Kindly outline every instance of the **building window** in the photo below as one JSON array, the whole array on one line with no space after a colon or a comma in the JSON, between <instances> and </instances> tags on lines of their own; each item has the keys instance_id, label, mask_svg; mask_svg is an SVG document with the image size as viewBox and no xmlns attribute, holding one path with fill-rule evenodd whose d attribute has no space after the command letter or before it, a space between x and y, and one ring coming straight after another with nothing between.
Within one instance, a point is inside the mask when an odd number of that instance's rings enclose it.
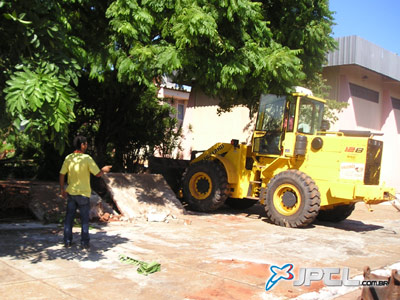
<instances>
[{"instance_id":1,"label":"building window","mask_svg":"<svg viewBox=\"0 0 400 300\"><path fill-rule=\"evenodd\" d=\"M400 110L400 99L399 99L392 97L391 96L392 105L393 109L397 109Z\"/></svg>"},{"instance_id":2,"label":"building window","mask_svg":"<svg viewBox=\"0 0 400 300\"><path fill-rule=\"evenodd\" d=\"M379 103L379 92L360 86L355 84L349 83L351 96L359 98L373 102L378 103Z\"/></svg>"},{"instance_id":3,"label":"building window","mask_svg":"<svg viewBox=\"0 0 400 300\"><path fill-rule=\"evenodd\" d=\"M182 104L178 104L178 120L183 121L184 117L184 105Z\"/></svg>"}]
</instances>

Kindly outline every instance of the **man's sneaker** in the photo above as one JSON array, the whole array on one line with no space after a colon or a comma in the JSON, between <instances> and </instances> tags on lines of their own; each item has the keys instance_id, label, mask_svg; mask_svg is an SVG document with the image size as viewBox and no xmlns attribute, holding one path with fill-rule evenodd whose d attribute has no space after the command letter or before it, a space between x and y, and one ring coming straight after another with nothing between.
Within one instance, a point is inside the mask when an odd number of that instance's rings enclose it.
<instances>
[{"instance_id":1,"label":"man's sneaker","mask_svg":"<svg viewBox=\"0 0 400 300\"><path fill-rule=\"evenodd\" d=\"M81 245L82 249L87 250L91 249L90 248L90 244L88 243L82 243Z\"/></svg>"},{"instance_id":2,"label":"man's sneaker","mask_svg":"<svg viewBox=\"0 0 400 300\"><path fill-rule=\"evenodd\" d=\"M68 248L72 246L72 242L65 242L64 245L65 248Z\"/></svg>"}]
</instances>

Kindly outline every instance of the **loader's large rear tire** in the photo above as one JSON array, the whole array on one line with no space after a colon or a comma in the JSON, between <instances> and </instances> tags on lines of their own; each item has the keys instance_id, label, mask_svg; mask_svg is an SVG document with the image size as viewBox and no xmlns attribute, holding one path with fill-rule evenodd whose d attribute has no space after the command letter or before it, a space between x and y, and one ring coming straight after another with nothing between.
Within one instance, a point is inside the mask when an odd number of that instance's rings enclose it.
<instances>
[{"instance_id":1,"label":"loader's large rear tire","mask_svg":"<svg viewBox=\"0 0 400 300\"><path fill-rule=\"evenodd\" d=\"M226 172L220 163L212 161L200 161L200 162L190 165L184 175L183 184L183 193L184 199L188 204L190 208L197 211L208 212L216 210L223 205L228 196L228 185Z\"/></svg>"},{"instance_id":2,"label":"loader's large rear tire","mask_svg":"<svg viewBox=\"0 0 400 300\"><path fill-rule=\"evenodd\" d=\"M298 170L288 170L280 173L271 179L267 186L266 201L266 206L265 208L267 217L271 223L282 226L289 227L305 227L314 221L318 214L320 206L320 194L318 188L313 180L306 174Z\"/></svg>"},{"instance_id":3,"label":"loader's large rear tire","mask_svg":"<svg viewBox=\"0 0 400 300\"><path fill-rule=\"evenodd\" d=\"M321 221L335 222L339 222L344 220L349 217L355 208L355 203L351 203L351 204L337 206L331 209L324 210L320 210L317 219Z\"/></svg>"}]
</instances>

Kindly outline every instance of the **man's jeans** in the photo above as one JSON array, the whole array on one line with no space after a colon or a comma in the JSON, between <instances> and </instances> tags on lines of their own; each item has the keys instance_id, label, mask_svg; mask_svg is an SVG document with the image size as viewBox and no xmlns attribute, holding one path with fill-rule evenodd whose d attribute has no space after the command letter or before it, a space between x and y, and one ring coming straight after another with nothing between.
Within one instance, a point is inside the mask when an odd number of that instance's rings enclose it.
<instances>
[{"instance_id":1,"label":"man's jeans","mask_svg":"<svg viewBox=\"0 0 400 300\"><path fill-rule=\"evenodd\" d=\"M79 195L68 195L67 202L67 208L65 221L64 226L64 242L67 243L72 242L73 235L72 234L72 229L76 211L77 207L80 211L81 225L81 244L87 245L90 239L89 234L89 219L90 203L90 199L87 197Z\"/></svg>"}]
</instances>

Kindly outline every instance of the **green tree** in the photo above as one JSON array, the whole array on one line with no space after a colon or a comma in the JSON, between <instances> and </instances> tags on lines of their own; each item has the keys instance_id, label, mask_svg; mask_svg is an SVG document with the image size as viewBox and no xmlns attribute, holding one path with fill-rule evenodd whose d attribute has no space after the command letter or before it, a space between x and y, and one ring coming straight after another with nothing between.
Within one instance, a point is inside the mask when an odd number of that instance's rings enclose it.
<instances>
[{"instance_id":1,"label":"green tree","mask_svg":"<svg viewBox=\"0 0 400 300\"><path fill-rule=\"evenodd\" d=\"M326 59L326 54L329 50L333 50L336 45L334 39L330 36L332 32L333 18L332 13L329 9L329 0L287 0L283 1L271 0L261 0L262 4L262 11L264 18L268 21L275 40L279 43L291 49L300 49L298 56L302 63L302 70L306 75L306 81L317 80L318 74L322 71L322 67Z\"/></svg>"},{"instance_id":2,"label":"green tree","mask_svg":"<svg viewBox=\"0 0 400 300\"><path fill-rule=\"evenodd\" d=\"M327 102L325 106L324 117L332 124L337 121L337 113L341 112L348 104L329 99L329 92L330 88L322 77L321 73L323 65L326 60L326 53L336 47L336 43L331 36L333 21L332 13L329 9L329 1L325 0L308 0L304 1L292 0L281 1L271 0L263 0L263 14L266 20L270 20L270 26L274 36L279 43L293 49L302 49L298 56L301 60L303 65L302 71L306 74L306 78L301 84L311 89L316 96L326 99Z\"/></svg>"},{"instance_id":3,"label":"green tree","mask_svg":"<svg viewBox=\"0 0 400 300\"><path fill-rule=\"evenodd\" d=\"M272 34L261 12L261 3L249 1L203 1L199 0L167 1L152 0L140 1L129 1L117 0L112 3L107 12L114 34L111 52L116 58L116 67L121 80L138 80L146 84L163 74L167 74L179 82L199 87L211 96L220 97L220 107L227 110L234 105L244 103L250 106L256 103L261 90L273 89L282 91L304 77L301 67L301 60L296 56L301 50L291 50L275 42Z\"/></svg>"},{"instance_id":4,"label":"green tree","mask_svg":"<svg viewBox=\"0 0 400 300\"><path fill-rule=\"evenodd\" d=\"M0 65L3 71L0 75L0 113L3 124L13 124L13 129L4 131L17 137L21 131L29 134L34 142L44 145L46 154L53 146L62 154L68 141L75 132L85 132L92 137L100 162L112 159L103 153L113 154L123 170L140 154L151 152L155 145L167 144L166 130L173 127L176 121L169 117L169 109L157 102L155 84L164 73L180 83L199 87L209 95L220 98L221 110L228 110L235 105L244 104L253 109L257 104L261 92L283 93L290 91L291 87L311 79L324 61L324 53L333 47L333 39L329 36L332 19L325 0L304 0L284 2L280 0L258 2L246 0L100 0L95 2L87 0L18 0L0 1L0 38L7 42L0 45Z\"/></svg>"},{"instance_id":5,"label":"green tree","mask_svg":"<svg viewBox=\"0 0 400 300\"><path fill-rule=\"evenodd\" d=\"M312 80L309 80L306 84L313 92L315 96L322 98L326 100L324 111L324 119L330 122L330 124L334 124L338 119L337 115L350 105L346 102L340 102L329 98L329 94L331 87L327 84L327 80L323 78L321 73L317 73Z\"/></svg>"},{"instance_id":6,"label":"green tree","mask_svg":"<svg viewBox=\"0 0 400 300\"><path fill-rule=\"evenodd\" d=\"M84 101L78 103L76 107L78 121L71 125L71 132L84 134L92 139L93 146L92 153L97 160L102 163L111 163L114 171L134 171L135 165L142 159L152 154L155 147L171 140L171 136L165 134L176 127L177 120L170 117L171 107L155 97L156 89L154 85L149 87L137 84L129 84L118 82L115 72L108 72L103 74L104 81L91 80L88 76L82 76L78 89L79 95Z\"/></svg>"},{"instance_id":7,"label":"green tree","mask_svg":"<svg viewBox=\"0 0 400 300\"><path fill-rule=\"evenodd\" d=\"M38 153L44 152L46 159L41 158L40 163L43 168L53 169L58 155L51 153L53 146L62 153L76 132L89 133L99 150L94 153L101 162L107 159L104 154L109 152L110 147L115 150L115 156L128 162L127 153L145 153L144 148L152 147L163 140L163 131L175 124L174 118L169 118L169 107L158 103L154 84L144 85L135 81L127 83L119 83L115 78L114 63L106 48L110 44L108 20L104 14L111 1L65 0L56 2L43 0L23 1L0 1L0 37L10 42L1 44L0 64L4 67L4 72L0 74L0 113L6 117L2 119L3 136L8 135L14 144L18 144L18 138L28 133L33 146L41 145ZM27 148L25 137L24 142L17 146Z\"/></svg>"},{"instance_id":8,"label":"green tree","mask_svg":"<svg viewBox=\"0 0 400 300\"><path fill-rule=\"evenodd\" d=\"M278 0L256 2L244 0L237 1L203 0L148 0L142 1L130 0L115 0L107 11L113 33L110 51L115 58L119 79L149 84L155 77L165 73L180 82L199 87L209 95L220 98L221 110L228 110L236 104L245 104L251 108L256 106L260 94L266 92L283 93L313 77L316 70L320 70L325 58L325 53L335 45L330 35L332 19L327 0L306 0L285 2Z\"/></svg>"},{"instance_id":9,"label":"green tree","mask_svg":"<svg viewBox=\"0 0 400 300\"><path fill-rule=\"evenodd\" d=\"M68 18L69 13L62 6L66 1L61 2L46 0L16 0L12 1L0 1L0 37L3 42L0 46L0 65L2 69L0 76L0 114L5 117L2 126L15 125L8 132L15 135L25 132L30 134L32 141L41 142L52 142L55 147L61 154L65 146L69 123L74 120L73 105L79 100L73 86L77 85L81 67L78 62L84 54L81 48L82 40L75 36L70 34L71 28Z\"/></svg>"}]
</instances>

